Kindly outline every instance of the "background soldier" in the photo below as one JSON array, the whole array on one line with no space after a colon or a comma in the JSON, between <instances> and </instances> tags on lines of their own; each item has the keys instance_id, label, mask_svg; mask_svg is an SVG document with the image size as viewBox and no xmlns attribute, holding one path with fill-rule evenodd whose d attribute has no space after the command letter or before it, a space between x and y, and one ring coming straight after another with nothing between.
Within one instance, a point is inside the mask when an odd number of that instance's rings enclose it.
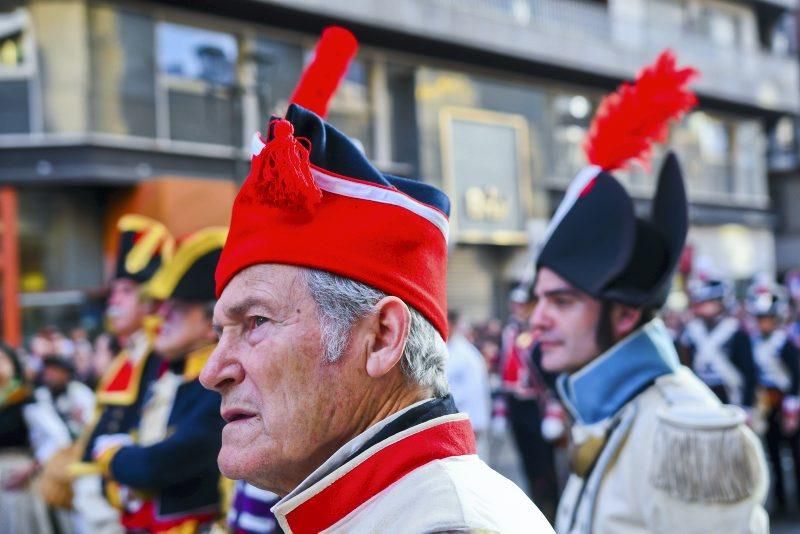
<instances>
[{"instance_id":1,"label":"background soldier","mask_svg":"<svg viewBox=\"0 0 800 534\"><path fill-rule=\"evenodd\" d=\"M95 406L94 394L88 386L75 379L75 368L72 362L63 356L53 355L44 358L40 380L42 385L36 388L35 393L38 401L51 404L64 422L73 441L82 435L87 424L91 423L94 416Z\"/></svg>"},{"instance_id":2,"label":"background soldier","mask_svg":"<svg viewBox=\"0 0 800 534\"><path fill-rule=\"evenodd\" d=\"M225 228L209 228L192 234L181 241L173 258L162 266L146 287L147 295L161 302L157 313L162 322L154 345L168 367L149 388L135 442L130 434L107 435L98 439L93 449L94 456L120 497L123 508L122 523L129 532L166 532L175 530L185 533L196 532L211 525L220 515L219 473L216 463L222 425L219 395L204 389L197 378L215 346L217 337L210 322L214 303L213 276L227 232Z\"/></svg>"},{"instance_id":3,"label":"background soldier","mask_svg":"<svg viewBox=\"0 0 800 534\"><path fill-rule=\"evenodd\" d=\"M694 370L695 374L716 394L723 403L735 404L751 410L754 405L757 374L749 336L737 318L727 313L726 306L729 290L728 285L722 280L710 278L698 278L691 281L688 288L694 318L687 323L679 342L683 362Z\"/></svg>"},{"instance_id":4,"label":"background soldier","mask_svg":"<svg viewBox=\"0 0 800 534\"><path fill-rule=\"evenodd\" d=\"M800 354L782 323L788 316L788 299L784 289L770 282L760 281L749 287L746 304L747 312L755 319L756 327L752 339L754 356L758 371L758 402L759 414L766 424L765 435L768 456L772 467L775 493L775 504L778 511L786 510L786 493L781 458L781 447L787 444L791 451L795 476L795 488L800 488L800 437L798 433L798 417L800 410L800 400L798 396L800 380Z\"/></svg>"},{"instance_id":5,"label":"background soldier","mask_svg":"<svg viewBox=\"0 0 800 534\"><path fill-rule=\"evenodd\" d=\"M488 442L488 435L491 412L491 402L487 368L486 363L482 355L478 350L467 338L464 333L465 327L461 320L460 314L455 310L449 309L448 314L449 336L447 341L448 357L446 368L447 379L451 394L458 409L468 414L475 434L478 455L487 462L489 457Z\"/></svg>"},{"instance_id":6,"label":"background soldier","mask_svg":"<svg viewBox=\"0 0 800 534\"><path fill-rule=\"evenodd\" d=\"M123 349L114 359L97 387L96 400L99 415L89 437L78 441L83 463L73 465L71 471L75 475L73 504L87 531L100 533L121 531L118 512L110 506L102 491L98 465L92 465L92 450L100 436L132 432L138 425L145 393L150 383L155 380L161 363L152 348L152 334L145 329L145 318L151 309L151 303L141 295L141 288L173 253L174 241L165 226L159 222L140 215L124 215L118 223L119 239L117 258L106 312L109 326Z\"/></svg>"}]
</instances>

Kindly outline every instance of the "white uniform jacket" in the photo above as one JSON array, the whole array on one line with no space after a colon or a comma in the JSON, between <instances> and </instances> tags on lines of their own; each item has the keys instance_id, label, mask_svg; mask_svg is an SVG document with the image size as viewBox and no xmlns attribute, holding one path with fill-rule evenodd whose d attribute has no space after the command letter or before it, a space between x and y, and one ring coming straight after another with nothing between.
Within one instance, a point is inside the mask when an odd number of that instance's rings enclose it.
<instances>
[{"instance_id":1,"label":"white uniform jacket","mask_svg":"<svg viewBox=\"0 0 800 534\"><path fill-rule=\"evenodd\" d=\"M737 407L723 406L709 389L686 368L670 363L671 371L657 377L623 403L608 417L587 424L579 421L573 428L573 469L582 475L572 474L560 501L556 524L557 533L631 534L714 533L732 534L769 532L768 518L762 506L768 485L766 466L761 446L754 434L744 425L744 412ZM632 380L622 374L615 384L614 372L623 364L631 374L637 366L636 351L622 351L619 356L612 354L587 372L603 376L606 387L596 380L591 391L608 387L608 391L617 391ZM657 321L638 333L638 347L647 347L642 338L650 339L653 353L661 353L665 360L671 363L674 350L659 331L664 327ZM614 369L602 373L602 366L615 362Z\"/></svg>"},{"instance_id":2,"label":"white uniform jacket","mask_svg":"<svg viewBox=\"0 0 800 534\"><path fill-rule=\"evenodd\" d=\"M352 533L415 533L480 531L510 533L552 533L552 529L539 511L519 488L490 468L476 456L473 431L466 414L456 413L450 396L418 403L380 422L346 444L292 492L271 509L285 532L299 534L323 532Z\"/></svg>"}]
</instances>

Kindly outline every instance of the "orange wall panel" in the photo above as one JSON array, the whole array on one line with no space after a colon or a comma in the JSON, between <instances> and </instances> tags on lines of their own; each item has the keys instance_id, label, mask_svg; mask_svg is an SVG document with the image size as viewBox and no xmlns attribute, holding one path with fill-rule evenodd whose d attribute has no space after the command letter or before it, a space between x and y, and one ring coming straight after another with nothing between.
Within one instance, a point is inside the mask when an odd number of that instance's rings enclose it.
<instances>
[{"instance_id":1,"label":"orange wall panel","mask_svg":"<svg viewBox=\"0 0 800 534\"><path fill-rule=\"evenodd\" d=\"M151 217L164 223L176 239L207 226L229 226L233 202L239 186L232 181L226 180L196 179L167 176L162 176L141 183L130 189L119 192L111 198L104 229L105 241L104 246L108 263L113 263L117 240L116 223L121 216L127 213L134 213Z\"/></svg>"}]
</instances>

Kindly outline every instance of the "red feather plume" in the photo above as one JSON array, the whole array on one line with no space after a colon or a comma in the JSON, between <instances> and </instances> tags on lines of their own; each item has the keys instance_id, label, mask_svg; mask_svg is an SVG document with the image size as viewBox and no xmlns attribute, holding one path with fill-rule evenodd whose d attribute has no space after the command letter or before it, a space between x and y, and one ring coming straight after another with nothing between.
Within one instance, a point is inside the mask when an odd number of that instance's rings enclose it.
<instances>
[{"instance_id":1,"label":"red feather plume","mask_svg":"<svg viewBox=\"0 0 800 534\"><path fill-rule=\"evenodd\" d=\"M329 101L347 71L348 67L358 48L358 44L352 33L342 27L332 26L324 30L315 50L314 58L304 71L290 99L290 103L296 103L314 112L323 118L327 116Z\"/></svg>"},{"instance_id":2,"label":"red feather plume","mask_svg":"<svg viewBox=\"0 0 800 534\"><path fill-rule=\"evenodd\" d=\"M588 162L609 171L624 167L635 159L648 168L653 142L662 142L667 138L669 121L680 117L697 103L696 95L686 86L699 73L691 67L676 69L676 59L671 50L664 50L655 62L642 70L633 84L623 83L617 91L606 96L601 102L583 146Z\"/></svg>"}]
</instances>

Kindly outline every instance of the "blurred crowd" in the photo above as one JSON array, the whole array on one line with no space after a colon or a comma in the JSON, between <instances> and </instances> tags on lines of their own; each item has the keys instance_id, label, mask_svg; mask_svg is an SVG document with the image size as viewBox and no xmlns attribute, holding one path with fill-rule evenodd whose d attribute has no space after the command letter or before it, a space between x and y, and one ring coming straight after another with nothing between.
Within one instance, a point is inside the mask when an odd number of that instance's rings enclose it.
<instances>
[{"instance_id":1,"label":"blurred crowd","mask_svg":"<svg viewBox=\"0 0 800 534\"><path fill-rule=\"evenodd\" d=\"M760 436L772 468L771 514L781 514L792 508L787 488L800 486L800 284L800 271L789 273L783 285L765 276L758 277L737 296L734 286L718 276L702 275L689 280L661 313L684 364L696 373L723 401L744 407L751 427ZM558 377L543 368L530 318L537 301L532 283L520 283L508 295L508 319L471 322L454 310L449 311L450 332L447 376L456 405L469 414L476 435L479 455L490 464L497 465L499 452L511 436L518 458L526 491L549 519L553 518L568 471L570 414L558 400ZM22 506L15 489L30 486L51 457L83 438L98 416L94 391L121 348L118 337L106 331L93 336L80 327L65 332L54 326L41 329L16 350L0 345L0 445L29 449L35 462L22 461L23 456L5 455L0 462L0 506ZM35 409L38 427L30 428L27 437L2 434L13 414L14 399L24 386L30 395L25 410ZM38 510L43 522L56 526L55 531L80 531L81 518L76 513L37 501ZM790 458L794 484L784 481ZM261 491L248 486L248 495Z\"/></svg>"}]
</instances>

